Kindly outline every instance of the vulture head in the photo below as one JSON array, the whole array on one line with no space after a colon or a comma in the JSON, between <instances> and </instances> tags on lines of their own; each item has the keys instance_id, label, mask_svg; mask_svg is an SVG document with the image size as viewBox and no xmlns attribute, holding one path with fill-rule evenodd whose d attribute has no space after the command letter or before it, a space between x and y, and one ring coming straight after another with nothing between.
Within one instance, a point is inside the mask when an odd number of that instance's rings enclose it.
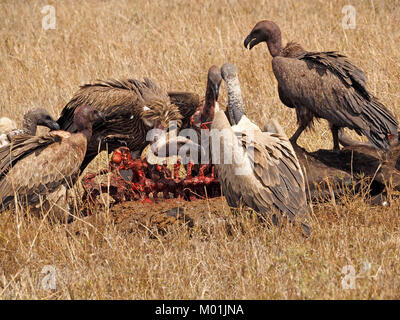
<instances>
[{"instance_id":1,"label":"vulture head","mask_svg":"<svg viewBox=\"0 0 400 320\"><path fill-rule=\"evenodd\" d=\"M207 89L210 89L210 93L212 93L212 98L213 96L214 100L218 100L219 90L220 85L222 80L221 73L220 69L216 66L214 65L209 68L208 72L207 81Z\"/></svg>"},{"instance_id":2,"label":"vulture head","mask_svg":"<svg viewBox=\"0 0 400 320\"><path fill-rule=\"evenodd\" d=\"M148 129L159 129L164 130L168 129L170 121L176 121L179 128L182 123L182 116L177 106L170 103L166 103L165 101L157 100L153 100L150 102L146 103L142 110L141 115L142 120Z\"/></svg>"},{"instance_id":3,"label":"vulture head","mask_svg":"<svg viewBox=\"0 0 400 320\"><path fill-rule=\"evenodd\" d=\"M36 127L37 125L41 126L45 126L51 130L59 130L60 128L59 124L52 118L48 111L42 108L34 108L29 110L24 114L23 123L23 127L27 132L29 134L34 135L36 132Z\"/></svg>"},{"instance_id":4,"label":"vulture head","mask_svg":"<svg viewBox=\"0 0 400 320\"><path fill-rule=\"evenodd\" d=\"M36 117L37 121L37 125L39 125L47 127L51 130L59 130L60 128L59 124L55 121L45 109L41 108L34 110L33 115Z\"/></svg>"},{"instance_id":5,"label":"vulture head","mask_svg":"<svg viewBox=\"0 0 400 320\"><path fill-rule=\"evenodd\" d=\"M280 55L282 48L281 32L279 26L275 23L271 21L266 20L262 20L256 24L250 33L244 41L244 47L250 50L258 44L262 42L266 42L268 46L270 52L273 57Z\"/></svg>"},{"instance_id":6,"label":"vulture head","mask_svg":"<svg viewBox=\"0 0 400 320\"><path fill-rule=\"evenodd\" d=\"M81 105L75 110L74 114L74 118L73 122L78 132L84 133L88 140L90 139L92 132L92 127L94 123L99 122L105 121L105 117L102 112L95 109L89 105Z\"/></svg>"}]
</instances>

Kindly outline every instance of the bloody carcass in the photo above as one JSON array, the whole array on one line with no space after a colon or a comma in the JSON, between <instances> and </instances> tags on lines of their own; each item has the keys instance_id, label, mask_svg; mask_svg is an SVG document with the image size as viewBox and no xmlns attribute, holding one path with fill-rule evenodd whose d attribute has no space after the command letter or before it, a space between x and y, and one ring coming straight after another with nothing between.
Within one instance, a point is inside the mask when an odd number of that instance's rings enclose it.
<instances>
[{"instance_id":1,"label":"bloody carcass","mask_svg":"<svg viewBox=\"0 0 400 320\"><path fill-rule=\"evenodd\" d=\"M108 193L112 198L114 203L125 201L139 200L151 203L160 199L166 199L175 198L179 200L183 200L192 201L196 199L202 199L221 196L220 184L215 175L214 166L210 164L195 165L193 162L189 162L185 167L179 158L172 165L165 160L162 164L157 163L153 164L149 163L145 157L134 159L128 147L120 147L114 151L111 157L110 162L108 167L96 173L89 173L85 175L82 181L85 192L82 200L95 203L101 194ZM99 181L96 178L103 175L108 178Z\"/></svg>"}]
</instances>

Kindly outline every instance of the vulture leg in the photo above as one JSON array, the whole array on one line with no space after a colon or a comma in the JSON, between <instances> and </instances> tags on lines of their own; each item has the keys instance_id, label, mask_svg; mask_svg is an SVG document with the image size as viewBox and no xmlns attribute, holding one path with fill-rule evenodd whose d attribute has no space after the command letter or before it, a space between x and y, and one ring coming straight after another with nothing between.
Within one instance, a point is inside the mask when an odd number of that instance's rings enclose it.
<instances>
[{"instance_id":1,"label":"vulture leg","mask_svg":"<svg viewBox=\"0 0 400 320\"><path fill-rule=\"evenodd\" d=\"M339 141L342 146L346 147L351 146L349 147L356 146L361 146L370 147L374 147L371 143L367 142L360 142L352 139L343 132L345 131L341 128L342 129L339 129L338 135Z\"/></svg>"},{"instance_id":2,"label":"vulture leg","mask_svg":"<svg viewBox=\"0 0 400 320\"><path fill-rule=\"evenodd\" d=\"M298 128L291 138L289 139L292 144L293 145L297 145L297 140L303 131L307 128L307 124L300 124Z\"/></svg>"},{"instance_id":3,"label":"vulture leg","mask_svg":"<svg viewBox=\"0 0 400 320\"><path fill-rule=\"evenodd\" d=\"M331 126L331 130L333 138L333 142L334 146L333 149L334 151L338 151L340 150L339 141L339 128L335 126Z\"/></svg>"}]
</instances>

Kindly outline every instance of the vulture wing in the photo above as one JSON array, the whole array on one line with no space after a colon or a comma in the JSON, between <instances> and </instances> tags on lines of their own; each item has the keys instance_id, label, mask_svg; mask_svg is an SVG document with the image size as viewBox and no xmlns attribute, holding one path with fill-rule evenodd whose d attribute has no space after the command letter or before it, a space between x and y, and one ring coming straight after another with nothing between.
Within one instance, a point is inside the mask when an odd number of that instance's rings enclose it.
<instances>
[{"instance_id":1,"label":"vulture wing","mask_svg":"<svg viewBox=\"0 0 400 320\"><path fill-rule=\"evenodd\" d=\"M57 121L60 126L61 130L72 132L76 132L76 129L73 124L74 113L77 107L84 104L87 104L100 111L105 115L106 119L111 119L117 112L126 113L131 115L134 114L135 110L141 110L141 108L134 108L138 105L141 107L144 105L144 101L137 86L138 82L137 80L126 79L128 80L118 80L100 81L93 84L87 84L82 86L76 93L67 105L63 109L60 117Z\"/></svg>"},{"instance_id":2,"label":"vulture wing","mask_svg":"<svg viewBox=\"0 0 400 320\"><path fill-rule=\"evenodd\" d=\"M33 152L40 153L43 149L52 144L61 141L61 137L53 132L43 136L17 135L12 138L12 143L4 147L0 148L0 179L2 179L8 172L17 162Z\"/></svg>"},{"instance_id":3,"label":"vulture wing","mask_svg":"<svg viewBox=\"0 0 400 320\"><path fill-rule=\"evenodd\" d=\"M242 149L244 153L233 151L242 158L241 164L230 164L216 165L226 199L229 205L235 207L242 201L246 205L261 213L269 212L273 208L287 214L290 220L303 216L308 210L305 189L304 178L295 153L286 135L282 134L282 127L277 129L278 133L263 132L250 121L245 115L242 118L237 126L232 127L232 132L234 136L233 130L243 135L237 139L238 145L233 142L232 149ZM218 111L215 116L212 129L230 128L229 122L226 116L222 111ZM252 170L244 174L236 174L235 170L242 165ZM221 145L220 150L224 150Z\"/></svg>"},{"instance_id":4,"label":"vulture wing","mask_svg":"<svg viewBox=\"0 0 400 320\"><path fill-rule=\"evenodd\" d=\"M366 87L366 83L367 79L363 71L357 67L345 56L339 53L334 51L328 52L307 52L303 55L299 57L299 59L312 62L318 64L325 67L334 73L339 78L349 86L352 86L364 96L370 99L370 95Z\"/></svg>"},{"instance_id":5,"label":"vulture wing","mask_svg":"<svg viewBox=\"0 0 400 320\"><path fill-rule=\"evenodd\" d=\"M272 133L263 132L255 134L254 139L249 140L247 136L243 136L242 141L243 147L247 145L249 158L254 163L254 175L262 187L254 196L252 200L255 206L264 211L273 204L279 210L286 213L293 222L296 215L300 216L306 213L308 209L305 193L305 187L304 178L295 153L287 137Z\"/></svg>"},{"instance_id":6,"label":"vulture wing","mask_svg":"<svg viewBox=\"0 0 400 320\"><path fill-rule=\"evenodd\" d=\"M295 108L300 112L304 110L310 110L319 117L326 119L331 123L340 127L348 127L355 130L360 134L364 134L378 147L385 148L389 145L387 134L396 134L398 123L384 105L366 91L366 81L364 73L353 65L348 59L334 52L326 52L324 53L306 53L296 58L276 57L272 60L273 70L278 81L279 93L282 101L291 108Z\"/></svg>"},{"instance_id":7,"label":"vulture wing","mask_svg":"<svg viewBox=\"0 0 400 320\"><path fill-rule=\"evenodd\" d=\"M13 203L16 192L19 196L19 200L35 203L39 201L39 195L43 196L52 192L57 189L60 185L71 186L77 177L80 165L83 160L86 149L86 137L82 134L77 134L71 135L67 133L55 131L40 137L30 137L26 136L18 139L8 146L0 149L1 180L0 181L0 197L2 205L6 207Z\"/></svg>"}]
</instances>

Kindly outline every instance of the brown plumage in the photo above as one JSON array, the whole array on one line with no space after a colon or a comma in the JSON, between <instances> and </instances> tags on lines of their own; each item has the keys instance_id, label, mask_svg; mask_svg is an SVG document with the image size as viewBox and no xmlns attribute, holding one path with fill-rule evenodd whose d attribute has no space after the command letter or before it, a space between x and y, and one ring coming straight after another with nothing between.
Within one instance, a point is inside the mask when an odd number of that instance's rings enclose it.
<instances>
[{"instance_id":1,"label":"brown plumage","mask_svg":"<svg viewBox=\"0 0 400 320\"><path fill-rule=\"evenodd\" d=\"M247 118L244 112L240 88L235 66L226 63L221 69L223 78L227 84L228 92L228 113L233 115L231 120L236 125L232 127L223 111L216 110L212 128L219 131L212 131L211 135L214 139L217 132L221 135L219 150L214 140L212 144L213 152L213 159L223 191L229 205L235 207L242 203L263 215L272 213L273 220L276 225L279 219L275 212L279 212L286 216L293 222L299 220L305 233L310 234L310 228L306 221L308 209L306 198L304 178L298 160L291 144L279 124L275 120L271 124L272 132L263 132ZM232 162L225 158L225 152L233 151ZM235 109L239 106L239 112L230 109Z\"/></svg>"},{"instance_id":2,"label":"brown plumage","mask_svg":"<svg viewBox=\"0 0 400 320\"><path fill-rule=\"evenodd\" d=\"M190 121L192 116L196 111L201 103L199 95L195 93L189 92L168 91L168 95L172 104L177 106L182 116L182 128L186 128L190 127Z\"/></svg>"},{"instance_id":3,"label":"brown plumage","mask_svg":"<svg viewBox=\"0 0 400 320\"><path fill-rule=\"evenodd\" d=\"M91 137L93 123L103 118L102 114L88 106L80 106L75 112L74 123L77 132L73 134L63 131L54 131L42 136L19 135L15 137L10 145L0 148L0 201L3 208L13 205L17 194L18 201L25 206L37 204L51 194L55 192L61 187L69 188L74 185L79 172L79 168L85 156L87 142Z\"/></svg>"},{"instance_id":4,"label":"brown plumage","mask_svg":"<svg viewBox=\"0 0 400 320\"><path fill-rule=\"evenodd\" d=\"M222 79L220 69L214 65L208 69L207 78L206 89L204 98L200 101L198 99L194 100L186 99L185 103L188 105L187 101L194 101L189 105L195 106L194 102L198 103L196 109L189 123L182 127L182 129L189 128L195 129L198 135L198 138L197 142L187 140L188 139L181 136L174 137L166 136L162 139L159 139L156 143L152 145L151 151L158 155L161 153L167 155L168 145L173 143L178 145L186 143L186 147L190 145L199 149L199 157L206 150L197 143L200 142L201 136L201 129L209 128L214 117L215 106L217 102L219 93L219 89ZM200 163L198 159L190 159L196 163ZM171 101L173 100L170 93ZM186 95L190 95L190 93L186 93Z\"/></svg>"},{"instance_id":5,"label":"brown plumage","mask_svg":"<svg viewBox=\"0 0 400 320\"><path fill-rule=\"evenodd\" d=\"M383 149L389 149L390 145L389 139L397 133L398 122L387 108L367 90L365 74L346 57L340 53L332 51L326 52L307 52L298 44L291 42L283 49L280 28L272 21L263 20L257 23L244 42L244 46L250 49L261 42L266 42L270 53L273 58L272 63L273 71L278 81L278 91L281 101L287 106L296 110L299 127L290 140L295 143L302 132L312 124L314 118L324 118L330 123L334 144L334 149L339 149L338 129L345 127L355 130L359 135L363 134L377 147Z\"/></svg>"},{"instance_id":6,"label":"brown plumage","mask_svg":"<svg viewBox=\"0 0 400 320\"><path fill-rule=\"evenodd\" d=\"M110 152L119 147L124 143L129 147L132 152L141 152L148 143L145 136L149 130L154 128L167 129L170 121L176 121L179 127L182 123L182 116L177 106L171 103L168 94L146 77L143 81L132 79L102 81L82 86L63 110L58 122L62 130L71 132L75 131L72 121L72 114L77 107L83 104L87 104L100 111L105 115L106 121L100 124L94 124L92 137L88 144L88 149L80 170L83 171L92 159L97 155L99 151L106 150ZM183 106L187 100L190 108L190 102L196 98L178 92L174 97L180 101Z\"/></svg>"},{"instance_id":7,"label":"brown plumage","mask_svg":"<svg viewBox=\"0 0 400 320\"><path fill-rule=\"evenodd\" d=\"M0 118L0 123L3 124L0 129L0 134L6 138L2 140L1 146L8 144L14 136L23 134L28 135L35 135L37 130L37 126L44 126L52 130L59 130L60 128L58 124L51 116L48 111L42 108L31 108L24 114L22 122L22 126L19 130L16 126L14 121L5 117Z\"/></svg>"}]
</instances>

